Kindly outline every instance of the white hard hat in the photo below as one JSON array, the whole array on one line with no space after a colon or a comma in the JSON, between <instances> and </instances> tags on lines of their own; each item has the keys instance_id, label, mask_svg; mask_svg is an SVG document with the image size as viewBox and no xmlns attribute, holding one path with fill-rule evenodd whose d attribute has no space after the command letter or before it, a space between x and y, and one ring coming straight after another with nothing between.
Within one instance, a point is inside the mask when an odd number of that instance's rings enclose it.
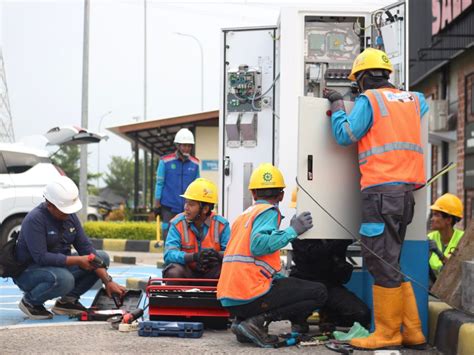
<instances>
[{"instance_id":1,"label":"white hard hat","mask_svg":"<svg viewBox=\"0 0 474 355\"><path fill-rule=\"evenodd\" d=\"M75 183L69 178L65 176L60 176L45 187L44 194L45 199L51 203L56 207L62 212L66 214L72 214L78 212L82 208L82 204L79 198L79 192L77 187Z\"/></svg>"},{"instance_id":2,"label":"white hard hat","mask_svg":"<svg viewBox=\"0 0 474 355\"><path fill-rule=\"evenodd\" d=\"M183 128L179 130L175 136L174 141L174 143L181 144L195 144L194 137L193 133L188 129L187 128Z\"/></svg>"}]
</instances>

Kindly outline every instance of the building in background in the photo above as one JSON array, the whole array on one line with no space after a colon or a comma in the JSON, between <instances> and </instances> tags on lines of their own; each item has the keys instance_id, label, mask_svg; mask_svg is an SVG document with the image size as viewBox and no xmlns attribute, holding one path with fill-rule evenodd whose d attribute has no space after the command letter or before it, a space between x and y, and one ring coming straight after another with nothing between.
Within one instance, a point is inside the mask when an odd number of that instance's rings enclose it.
<instances>
[{"instance_id":1,"label":"building in background","mask_svg":"<svg viewBox=\"0 0 474 355\"><path fill-rule=\"evenodd\" d=\"M142 191L142 207L152 209L154 205L154 189L156 181L156 172L160 157L176 151L174 140L176 133L182 128L188 128L193 132L196 141L193 154L200 158L200 176L212 181L218 186L218 123L219 111L209 111L175 117L154 119L107 128L112 132L129 141L134 152L135 169L134 188L134 208L139 207L139 192ZM144 150L145 177L139 175L139 150ZM149 188L143 187L143 181L149 181Z\"/></svg>"},{"instance_id":2,"label":"building in background","mask_svg":"<svg viewBox=\"0 0 474 355\"><path fill-rule=\"evenodd\" d=\"M474 61L474 11L473 0L418 0L410 2L409 42L410 64L410 88L424 93L430 105L429 124L429 135L431 164L429 172L434 173L450 161L457 163L457 168L437 180L431 187L431 202L444 193L449 192L456 194L462 199L465 206L464 225L471 219L474 214Z\"/></svg>"}]
</instances>

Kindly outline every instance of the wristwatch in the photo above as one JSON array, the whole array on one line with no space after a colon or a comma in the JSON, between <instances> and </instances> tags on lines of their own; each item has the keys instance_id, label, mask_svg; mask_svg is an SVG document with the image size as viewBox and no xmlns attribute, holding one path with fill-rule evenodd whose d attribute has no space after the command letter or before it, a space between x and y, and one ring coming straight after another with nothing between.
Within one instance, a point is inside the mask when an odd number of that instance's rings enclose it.
<instances>
[{"instance_id":1,"label":"wristwatch","mask_svg":"<svg viewBox=\"0 0 474 355\"><path fill-rule=\"evenodd\" d=\"M105 281L103 281L104 285L106 285L112 281L113 281L113 279L111 275L109 274L108 273Z\"/></svg>"}]
</instances>

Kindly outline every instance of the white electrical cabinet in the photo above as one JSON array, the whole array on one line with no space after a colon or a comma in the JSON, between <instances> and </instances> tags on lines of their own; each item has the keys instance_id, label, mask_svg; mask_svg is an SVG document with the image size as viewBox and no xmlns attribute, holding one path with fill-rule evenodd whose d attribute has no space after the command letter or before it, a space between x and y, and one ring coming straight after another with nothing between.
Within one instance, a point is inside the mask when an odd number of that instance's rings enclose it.
<instances>
[{"instance_id":1,"label":"white electrical cabinet","mask_svg":"<svg viewBox=\"0 0 474 355\"><path fill-rule=\"evenodd\" d=\"M297 200L297 212L312 211L314 227L299 238L343 239L352 239L351 235L334 221L329 214L333 215L340 223L352 233L357 235L360 223L360 191L357 147L353 145L346 147L338 145L332 135L330 117L326 116L330 109L328 100L314 97L299 97L299 105L297 170L298 182L301 187L298 191ZM346 100L345 106L348 113L352 109L353 103ZM322 206L328 213L323 211Z\"/></svg>"},{"instance_id":2,"label":"white electrical cabinet","mask_svg":"<svg viewBox=\"0 0 474 355\"><path fill-rule=\"evenodd\" d=\"M276 27L264 27L260 28L251 28L227 29L223 30L223 63L222 92L220 116L220 154L223 163L220 167L221 178L219 212L232 222L244 210L253 203L251 194L247 187L251 173L261 163L274 162L275 148L274 85L276 75L275 70L275 35Z\"/></svg>"},{"instance_id":3,"label":"white electrical cabinet","mask_svg":"<svg viewBox=\"0 0 474 355\"><path fill-rule=\"evenodd\" d=\"M349 109L358 94L356 88L348 79L354 58L367 47L381 48L386 51L394 67L390 81L400 89L405 89L408 82L408 41L407 37L408 13L407 1L394 2L390 0L366 1L361 5L348 0L335 0L309 8L294 7L281 9L277 27L223 30L223 53L220 125L220 171L221 175L219 211L232 222L253 201L247 187L251 172L262 162L274 163L283 173L287 187L285 197L280 206L283 216L291 217L295 211L289 207L291 191L296 185L297 176L300 184L306 183L318 202L325 208L352 233L357 235L360 221L360 202L359 169L357 163L356 146L345 148L337 145L330 130L330 119L325 112L329 109L328 101L321 98L323 88L327 87L340 91ZM298 211L310 210L315 218L315 227L305 238L351 238L350 234L329 217L310 198L298 191ZM416 217L407 234L407 239L422 239L426 237L426 191L416 191ZM312 156L313 182L306 181L308 156ZM286 228L291 218L285 218L281 226Z\"/></svg>"}]
</instances>

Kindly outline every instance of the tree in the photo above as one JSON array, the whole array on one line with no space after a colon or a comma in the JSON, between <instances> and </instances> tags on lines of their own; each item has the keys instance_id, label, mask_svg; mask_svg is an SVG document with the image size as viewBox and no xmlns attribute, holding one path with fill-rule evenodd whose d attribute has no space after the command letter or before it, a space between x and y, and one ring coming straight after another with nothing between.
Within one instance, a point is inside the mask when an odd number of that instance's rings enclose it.
<instances>
[{"instance_id":1,"label":"tree","mask_svg":"<svg viewBox=\"0 0 474 355\"><path fill-rule=\"evenodd\" d=\"M57 166L63 170L65 174L75 182L77 186L79 186L80 178L80 170L79 166L80 156L80 149L78 145L68 145L60 147L62 148L51 157L52 162ZM88 185L88 190L89 194L97 195L97 188L89 183L90 179L94 181L102 174L94 173L87 173Z\"/></svg>"},{"instance_id":2,"label":"tree","mask_svg":"<svg viewBox=\"0 0 474 355\"><path fill-rule=\"evenodd\" d=\"M134 163L132 159L123 158L118 156L112 156L111 161L108 166L109 172L105 176L104 180L108 187L118 194L124 197L129 198L133 195L134 185Z\"/></svg>"},{"instance_id":3,"label":"tree","mask_svg":"<svg viewBox=\"0 0 474 355\"><path fill-rule=\"evenodd\" d=\"M64 146L57 152L51 157L52 163L64 170L65 174L75 182L78 187L79 185L79 165L80 153L79 146L75 145L69 146Z\"/></svg>"}]
</instances>

